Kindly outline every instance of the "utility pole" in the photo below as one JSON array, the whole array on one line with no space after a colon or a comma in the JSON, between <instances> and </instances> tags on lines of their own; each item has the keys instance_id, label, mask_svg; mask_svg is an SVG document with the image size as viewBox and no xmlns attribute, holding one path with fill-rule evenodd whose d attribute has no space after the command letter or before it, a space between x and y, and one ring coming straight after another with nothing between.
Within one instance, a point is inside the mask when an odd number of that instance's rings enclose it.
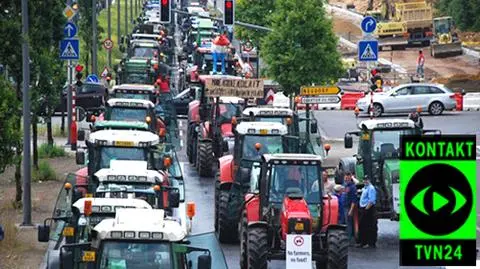
<instances>
[{"instance_id":1,"label":"utility pole","mask_svg":"<svg viewBox=\"0 0 480 269\"><path fill-rule=\"evenodd\" d=\"M92 0L92 49L92 74L97 74L97 40L98 42L97 33L97 15L96 4L96 0Z\"/></svg>"},{"instance_id":2,"label":"utility pole","mask_svg":"<svg viewBox=\"0 0 480 269\"><path fill-rule=\"evenodd\" d=\"M135 0L135 12L136 16L134 17L138 17L138 0Z\"/></svg>"},{"instance_id":3,"label":"utility pole","mask_svg":"<svg viewBox=\"0 0 480 269\"><path fill-rule=\"evenodd\" d=\"M130 19L132 22L134 17L133 16L133 0L130 0Z\"/></svg>"},{"instance_id":4,"label":"utility pole","mask_svg":"<svg viewBox=\"0 0 480 269\"><path fill-rule=\"evenodd\" d=\"M116 0L117 4L117 40L117 45L120 46L121 32L121 19L120 21L121 13L121 0Z\"/></svg>"},{"instance_id":5,"label":"utility pole","mask_svg":"<svg viewBox=\"0 0 480 269\"><path fill-rule=\"evenodd\" d=\"M107 22L108 20L107 33L108 39L111 40L111 0L107 0ZM108 58L108 67L110 71L112 64L111 50L107 50Z\"/></svg>"},{"instance_id":6,"label":"utility pole","mask_svg":"<svg viewBox=\"0 0 480 269\"><path fill-rule=\"evenodd\" d=\"M125 38L128 34L128 0L125 0ZM122 0L117 0L120 1Z\"/></svg>"},{"instance_id":7,"label":"utility pole","mask_svg":"<svg viewBox=\"0 0 480 269\"><path fill-rule=\"evenodd\" d=\"M72 60L68 60L67 63L67 76L68 80L67 95L66 105L67 115L67 145L70 145L70 139L71 135L70 130L71 132L72 118L72 88L73 73L72 70ZM67 0L67 5L71 6L72 2L71 0Z\"/></svg>"},{"instance_id":8,"label":"utility pole","mask_svg":"<svg viewBox=\"0 0 480 269\"><path fill-rule=\"evenodd\" d=\"M23 106L23 161L23 219L22 226L32 226L31 211L31 154L30 133L31 119L30 96L29 92L30 80L30 70L29 47L28 40L29 32L28 9L28 0L22 0L21 4L22 22L22 49L23 61L22 65L23 81L23 92L22 96Z\"/></svg>"}]
</instances>

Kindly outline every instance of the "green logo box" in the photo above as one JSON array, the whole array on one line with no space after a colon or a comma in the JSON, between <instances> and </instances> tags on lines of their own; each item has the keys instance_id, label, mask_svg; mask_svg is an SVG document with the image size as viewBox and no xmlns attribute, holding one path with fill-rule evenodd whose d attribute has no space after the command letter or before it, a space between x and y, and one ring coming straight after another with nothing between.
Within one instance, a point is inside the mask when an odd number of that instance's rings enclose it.
<instances>
[{"instance_id":1,"label":"green logo box","mask_svg":"<svg viewBox=\"0 0 480 269\"><path fill-rule=\"evenodd\" d=\"M476 264L476 140L474 135L435 135L433 136L402 136L400 152L400 191L401 195L400 206L400 266L471 266Z\"/></svg>"}]
</instances>

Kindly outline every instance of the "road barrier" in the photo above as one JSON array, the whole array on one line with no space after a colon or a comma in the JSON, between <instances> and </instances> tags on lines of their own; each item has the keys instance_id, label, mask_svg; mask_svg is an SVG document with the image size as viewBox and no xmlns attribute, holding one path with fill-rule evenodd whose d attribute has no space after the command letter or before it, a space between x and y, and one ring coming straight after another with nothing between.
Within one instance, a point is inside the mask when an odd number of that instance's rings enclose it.
<instances>
[{"instance_id":1,"label":"road barrier","mask_svg":"<svg viewBox=\"0 0 480 269\"><path fill-rule=\"evenodd\" d=\"M356 106L356 102L361 98L365 96L365 93L363 92L344 92L341 99L341 109L344 110L353 110Z\"/></svg>"},{"instance_id":2,"label":"road barrier","mask_svg":"<svg viewBox=\"0 0 480 269\"><path fill-rule=\"evenodd\" d=\"M466 111L480 111L480 93L468 93L463 96L463 110Z\"/></svg>"}]
</instances>

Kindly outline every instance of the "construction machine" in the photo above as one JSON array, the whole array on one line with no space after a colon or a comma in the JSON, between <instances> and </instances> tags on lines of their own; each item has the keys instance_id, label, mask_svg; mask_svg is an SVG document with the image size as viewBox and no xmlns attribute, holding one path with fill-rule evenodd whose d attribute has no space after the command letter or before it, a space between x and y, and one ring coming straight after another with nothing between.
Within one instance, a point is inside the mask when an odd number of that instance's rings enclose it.
<instances>
[{"instance_id":1,"label":"construction machine","mask_svg":"<svg viewBox=\"0 0 480 269\"><path fill-rule=\"evenodd\" d=\"M462 55L463 53L461 42L458 37L454 30L454 23L452 17L441 17L433 19L433 38L430 45L430 50L431 56L436 58L441 57L446 57L453 56Z\"/></svg>"},{"instance_id":2,"label":"construction machine","mask_svg":"<svg viewBox=\"0 0 480 269\"><path fill-rule=\"evenodd\" d=\"M384 0L382 3L381 9L373 10L373 0L369 0L369 6L365 15L373 17L377 22L377 27L374 33L379 42L379 49L382 50L389 48L393 50L395 49L404 50L408 44L408 38L407 23L400 21L396 21L393 19L394 15L393 4L392 6L389 0Z\"/></svg>"}]
</instances>

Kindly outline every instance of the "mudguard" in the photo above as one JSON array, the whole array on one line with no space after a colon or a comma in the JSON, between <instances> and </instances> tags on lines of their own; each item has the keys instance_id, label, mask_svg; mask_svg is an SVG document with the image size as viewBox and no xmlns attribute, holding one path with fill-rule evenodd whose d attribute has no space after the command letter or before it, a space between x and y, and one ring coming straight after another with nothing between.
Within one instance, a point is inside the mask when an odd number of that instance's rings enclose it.
<instances>
[{"instance_id":1,"label":"mudguard","mask_svg":"<svg viewBox=\"0 0 480 269\"><path fill-rule=\"evenodd\" d=\"M337 225L338 223L339 206L337 197L333 196L325 195L323 198L322 216L323 220L322 225L322 231L325 232L327 228L328 227L332 225Z\"/></svg>"},{"instance_id":2,"label":"mudguard","mask_svg":"<svg viewBox=\"0 0 480 269\"><path fill-rule=\"evenodd\" d=\"M248 224L248 228L252 228L261 227L268 228L268 223L264 221L252 221L254 222L249 222Z\"/></svg>"},{"instance_id":3,"label":"mudguard","mask_svg":"<svg viewBox=\"0 0 480 269\"><path fill-rule=\"evenodd\" d=\"M260 222L259 208L260 204L260 200L258 196L255 196L254 198L250 198L254 195L252 194L249 194L245 195L246 202L247 201L249 202L245 204L245 207L247 215L247 221L250 225L250 223Z\"/></svg>"},{"instance_id":4,"label":"mudguard","mask_svg":"<svg viewBox=\"0 0 480 269\"><path fill-rule=\"evenodd\" d=\"M188 105L188 123L195 122L199 116L200 102L199 100L192 100Z\"/></svg>"},{"instance_id":5,"label":"mudguard","mask_svg":"<svg viewBox=\"0 0 480 269\"><path fill-rule=\"evenodd\" d=\"M222 185L227 183L231 185L234 181L233 172L233 155L227 155L218 159L219 163L219 173L220 189L222 189Z\"/></svg>"},{"instance_id":6,"label":"mudguard","mask_svg":"<svg viewBox=\"0 0 480 269\"><path fill-rule=\"evenodd\" d=\"M346 230L347 226L343 224L332 224L327 227L327 233L332 230Z\"/></svg>"},{"instance_id":7,"label":"mudguard","mask_svg":"<svg viewBox=\"0 0 480 269\"><path fill-rule=\"evenodd\" d=\"M202 124L199 125L200 129L200 140L209 139L209 134L211 129L211 125L209 121L207 121Z\"/></svg>"}]
</instances>

